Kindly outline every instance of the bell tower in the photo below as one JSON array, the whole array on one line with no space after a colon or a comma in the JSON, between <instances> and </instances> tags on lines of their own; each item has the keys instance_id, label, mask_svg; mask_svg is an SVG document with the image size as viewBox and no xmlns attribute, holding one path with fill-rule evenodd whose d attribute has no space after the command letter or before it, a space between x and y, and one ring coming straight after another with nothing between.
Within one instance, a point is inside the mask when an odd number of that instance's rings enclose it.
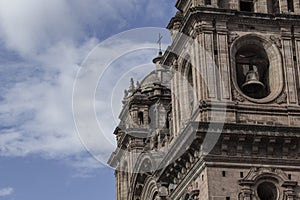
<instances>
[{"instance_id":1,"label":"bell tower","mask_svg":"<svg viewBox=\"0 0 300 200\"><path fill-rule=\"evenodd\" d=\"M179 0L175 3L178 11L167 26L171 33L172 42L165 53L156 60L160 70L168 75L168 98L162 105L164 112L157 116L169 125L157 130L157 135L163 133L166 142L162 145L150 146L151 142L160 145L159 137L147 136L140 144L140 153L131 168L144 170L132 171L133 175L128 183L128 194L117 200L129 199L134 200L155 199L188 200L300 200L300 51L300 2L295 0ZM111 155L109 163L117 167L122 163L123 156L117 151ZM127 128L119 128L117 135L128 134ZM140 90L142 94L146 94L148 90Z\"/></svg>"}]
</instances>

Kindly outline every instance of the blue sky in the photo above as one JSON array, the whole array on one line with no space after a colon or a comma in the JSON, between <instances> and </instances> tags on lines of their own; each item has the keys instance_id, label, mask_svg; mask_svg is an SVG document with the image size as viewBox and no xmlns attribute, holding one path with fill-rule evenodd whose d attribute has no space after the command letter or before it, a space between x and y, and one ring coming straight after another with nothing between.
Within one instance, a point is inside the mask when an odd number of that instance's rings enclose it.
<instances>
[{"instance_id":1,"label":"blue sky","mask_svg":"<svg viewBox=\"0 0 300 200\"><path fill-rule=\"evenodd\" d=\"M129 79L132 75L138 79L144 74L151 70L149 64L156 52L148 43L155 43L159 29L153 29L142 36L147 37L147 41L138 41L139 35L135 30L134 40L128 42L127 38L122 35L115 37L118 33L136 28L153 27L165 27L176 11L174 7L175 0L168 1L154 0L58 0L45 1L38 0L0 0L0 199L7 200L64 200L68 199L77 200L115 199L115 183L113 170L103 164L114 147L114 137L112 132L117 123L117 114L121 108L120 99L122 91L129 83ZM103 132L97 141L81 133L81 141L78 133L78 125L77 130L73 119L72 100L74 81L78 76L78 72L94 59L106 58L114 56L118 56L103 73L103 78L99 78L95 98L96 114ZM145 49L123 53L129 46L138 49L140 43ZM164 43L168 43L167 30L164 30ZM117 79L111 77L117 74ZM113 91L106 95L107 91Z\"/></svg>"}]
</instances>

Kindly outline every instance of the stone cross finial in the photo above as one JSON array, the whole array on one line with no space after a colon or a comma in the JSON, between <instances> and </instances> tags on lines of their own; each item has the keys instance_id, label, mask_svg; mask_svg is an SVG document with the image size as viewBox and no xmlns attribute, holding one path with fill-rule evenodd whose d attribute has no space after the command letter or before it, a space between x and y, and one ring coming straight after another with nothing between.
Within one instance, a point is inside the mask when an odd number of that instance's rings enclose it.
<instances>
[{"instance_id":1,"label":"stone cross finial","mask_svg":"<svg viewBox=\"0 0 300 200\"><path fill-rule=\"evenodd\" d=\"M163 36L159 33L159 38L157 42L158 45L159 43L159 54L163 53L162 52L162 40Z\"/></svg>"}]
</instances>

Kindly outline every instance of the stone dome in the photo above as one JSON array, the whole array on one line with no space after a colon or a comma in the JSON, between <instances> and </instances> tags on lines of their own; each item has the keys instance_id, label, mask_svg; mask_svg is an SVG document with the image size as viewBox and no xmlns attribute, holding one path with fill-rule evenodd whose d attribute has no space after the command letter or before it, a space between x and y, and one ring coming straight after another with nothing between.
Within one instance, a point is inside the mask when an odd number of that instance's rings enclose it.
<instances>
[{"instance_id":1,"label":"stone dome","mask_svg":"<svg viewBox=\"0 0 300 200\"><path fill-rule=\"evenodd\" d=\"M160 70L155 70L153 71L144 78L141 82L141 87L142 91L145 91L153 88L154 86L159 85L169 88L170 88L170 80L171 82L172 75L170 71L166 69L158 69Z\"/></svg>"}]
</instances>

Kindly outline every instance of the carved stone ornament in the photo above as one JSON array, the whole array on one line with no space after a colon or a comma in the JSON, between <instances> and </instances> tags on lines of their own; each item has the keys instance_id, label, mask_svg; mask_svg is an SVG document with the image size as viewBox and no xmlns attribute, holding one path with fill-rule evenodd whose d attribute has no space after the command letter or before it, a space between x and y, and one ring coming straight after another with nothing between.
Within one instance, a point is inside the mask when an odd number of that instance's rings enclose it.
<instances>
[{"instance_id":1,"label":"carved stone ornament","mask_svg":"<svg viewBox=\"0 0 300 200\"><path fill-rule=\"evenodd\" d=\"M194 28L195 34L199 35L201 33L202 29L201 28L201 24L199 23L197 23Z\"/></svg>"},{"instance_id":2,"label":"carved stone ornament","mask_svg":"<svg viewBox=\"0 0 300 200\"><path fill-rule=\"evenodd\" d=\"M174 58L173 63L172 65L174 70L177 70L179 65L178 66L178 61L179 60L175 59Z\"/></svg>"},{"instance_id":3,"label":"carved stone ornament","mask_svg":"<svg viewBox=\"0 0 300 200\"><path fill-rule=\"evenodd\" d=\"M295 181L290 180L289 178L282 169L268 168L259 168L253 167L255 168L251 168L247 175L242 179L238 182L241 187L242 185L241 192L242 199L253 199L252 194L253 196L256 186L262 182L275 182L274 187L283 187L283 192L279 192L281 191L276 189L276 191L279 191L278 196L276 199L295 199L294 196L295 192L294 189L295 187L298 183Z\"/></svg>"},{"instance_id":4,"label":"carved stone ornament","mask_svg":"<svg viewBox=\"0 0 300 200\"><path fill-rule=\"evenodd\" d=\"M238 91L234 89L233 92L233 96L234 100L241 102L244 102L245 100L245 99Z\"/></svg>"},{"instance_id":5,"label":"carved stone ornament","mask_svg":"<svg viewBox=\"0 0 300 200\"><path fill-rule=\"evenodd\" d=\"M285 92L283 93L276 99L276 103L278 104L282 104L287 103L287 95Z\"/></svg>"},{"instance_id":6,"label":"carved stone ornament","mask_svg":"<svg viewBox=\"0 0 300 200\"><path fill-rule=\"evenodd\" d=\"M293 185L297 185L297 182L293 181L290 180L286 174L282 169L269 168L265 167L257 168L258 167L254 167L252 168L251 168L247 175L242 179L239 182L240 185L251 185L256 182L257 182L259 178L263 180L267 178L263 178L265 177L277 180L276 179L279 181L279 179L282 183L281 185L285 184L290 183Z\"/></svg>"},{"instance_id":7,"label":"carved stone ornament","mask_svg":"<svg viewBox=\"0 0 300 200\"><path fill-rule=\"evenodd\" d=\"M200 107L207 107L207 102L204 100L200 100Z\"/></svg>"},{"instance_id":8,"label":"carved stone ornament","mask_svg":"<svg viewBox=\"0 0 300 200\"><path fill-rule=\"evenodd\" d=\"M236 33L231 33L229 37L229 42L232 43L240 36Z\"/></svg>"},{"instance_id":9,"label":"carved stone ornament","mask_svg":"<svg viewBox=\"0 0 300 200\"><path fill-rule=\"evenodd\" d=\"M278 48L282 48L281 39L273 35L271 35L270 38Z\"/></svg>"}]
</instances>

